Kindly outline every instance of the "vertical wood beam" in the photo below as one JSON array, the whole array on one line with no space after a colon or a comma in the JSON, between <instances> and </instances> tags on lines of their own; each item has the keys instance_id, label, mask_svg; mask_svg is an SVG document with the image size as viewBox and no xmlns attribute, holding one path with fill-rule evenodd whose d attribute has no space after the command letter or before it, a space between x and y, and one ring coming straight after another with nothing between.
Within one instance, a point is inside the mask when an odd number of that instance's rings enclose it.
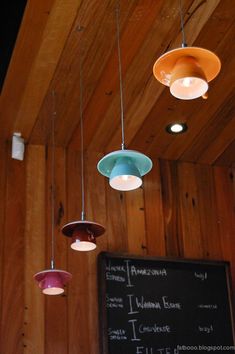
<instances>
[{"instance_id":1,"label":"vertical wood beam","mask_svg":"<svg viewBox=\"0 0 235 354\"><path fill-rule=\"evenodd\" d=\"M182 228L182 236L184 253L184 257L193 258L203 258L203 245L201 233L200 217L199 210L197 190L197 183L196 181L194 164L186 163L178 163L178 191L175 193L179 193L180 203L181 220Z\"/></svg>"},{"instance_id":2,"label":"vertical wood beam","mask_svg":"<svg viewBox=\"0 0 235 354\"><path fill-rule=\"evenodd\" d=\"M23 335L24 299L24 233L25 211L25 163L23 162L11 159L10 145L7 152L7 180L6 184L5 219L3 255L3 263L2 296L1 331L0 335L1 341L1 348L0 352L6 354L23 354Z\"/></svg>"},{"instance_id":3,"label":"vertical wood beam","mask_svg":"<svg viewBox=\"0 0 235 354\"><path fill-rule=\"evenodd\" d=\"M24 354L31 354L38 353L43 354L45 351L44 341L45 343L45 328L44 324L45 314L45 297L41 292L33 278L34 274L45 269L45 181L46 177L45 160L45 147L39 146L27 145L26 176L26 212L25 225L24 244L25 248L24 271L24 301L25 305L24 318Z\"/></svg>"},{"instance_id":4,"label":"vertical wood beam","mask_svg":"<svg viewBox=\"0 0 235 354\"><path fill-rule=\"evenodd\" d=\"M234 176L234 171L231 169L220 167L214 167L215 175L216 197L216 202L218 217L217 221L220 234L222 249L223 259L231 262L233 288L235 291L235 255L234 251L235 247L235 210L234 205L235 201Z\"/></svg>"},{"instance_id":5,"label":"vertical wood beam","mask_svg":"<svg viewBox=\"0 0 235 354\"><path fill-rule=\"evenodd\" d=\"M2 301L3 278L4 266L3 258L5 233L4 234L5 226L5 220L6 214L5 216L6 210L5 212L6 194L6 185L7 163L7 156L8 152L7 148L7 144L4 143L0 144L0 168L1 172L0 177L0 226L2 231L3 229L2 236L1 238L0 236L0 305L1 303L0 310L0 320L2 317L2 309L4 305ZM0 342L0 352L1 350L1 340ZM1 327L1 320L0 322L0 329ZM0 330L0 335L1 333L1 328Z\"/></svg>"},{"instance_id":6,"label":"vertical wood beam","mask_svg":"<svg viewBox=\"0 0 235 354\"><path fill-rule=\"evenodd\" d=\"M195 173L197 188L198 202L198 206L200 217L200 226L202 242L203 254L203 258L216 259L222 259L222 255L221 242L219 233L218 224L216 202L216 193L214 181L214 176L213 169L210 165L205 165L195 164Z\"/></svg>"},{"instance_id":7,"label":"vertical wood beam","mask_svg":"<svg viewBox=\"0 0 235 354\"><path fill-rule=\"evenodd\" d=\"M52 248L51 240L52 234L52 211L54 214L54 237L55 259L55 267L63 270L67 270L67 257L68 241L66 237L61 234L60 229L66 222L65 212L66 210L66 156L64 148L57 147L54 152L55 165L54 168L54 182L52 179L52 148L48 149L47 168L47 182L46 189L47 195L46 212L47 226L46 230L47 262L46 268L50 267L51 254ZM46 296L45 328L46 334L45 353L67 354L67 340L68 336L67 319L67 291L65 288L65 293L58 296ZM51 195L53 185L54 183L54 210L52 210Z\"/></svg>"},{"instance_id":8,"label":"vertical wood beam","mask_svg":"<svg viewBox=\"0 0 235 354\"><path fill-rule=\"evenodd\" d=\"M135 190L131 191L125 193L126 206L127 224L128 249L129 253L137 254L138 255L142 255L147 254L147 245L146 234L145 219L144 200L143 189L142 187Z\"/></svg>"},{"instance_id":9,"label":"vertical wood beam","mask_svg":"<svg viewBox=\"0 0 235 354\"><path fill-rule=\"evenodd\" d=\"M168 256L175 257L182 256L183 252L182 245L182 241L181 218L179 204L178 176L176 163L171 161L159 160L159 165L161 177L162 198L163 208L163 218L165 234L165 239L166 255Z\"/></svg>"},{"instance_id":10,"label":"vertical wood beam","mask_svg":"<svg viewBox=\"0 0 235 354\"><path fill-rule=\"evenodd\" d=\"M147 251L149 255L162 256L166 256L166 247L165 243L163 209L161 180L159 162L157 159L153 159L153 167L151 171L144 178L144 197L145 209L146 229L147 247Z\"/></svg>"}]
</instances>

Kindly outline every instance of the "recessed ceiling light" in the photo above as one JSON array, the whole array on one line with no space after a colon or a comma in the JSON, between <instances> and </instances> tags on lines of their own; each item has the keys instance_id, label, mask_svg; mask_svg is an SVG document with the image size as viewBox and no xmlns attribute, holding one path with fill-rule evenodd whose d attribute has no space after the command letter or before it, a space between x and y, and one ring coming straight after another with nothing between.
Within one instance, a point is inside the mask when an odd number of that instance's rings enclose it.
<instances>
[{"instance_id":1,"label":"recessed ceiling light","mask_svg":"<svg viewBox=\"0 0 235 354\"><path fill-rule=\"evenodd\" d=\"M179 134L183 133L187 131L188 127L186 123L172 123L168 125L167 124L166 130L168 133L173 134Z\"/></svg>"}]
</instances>

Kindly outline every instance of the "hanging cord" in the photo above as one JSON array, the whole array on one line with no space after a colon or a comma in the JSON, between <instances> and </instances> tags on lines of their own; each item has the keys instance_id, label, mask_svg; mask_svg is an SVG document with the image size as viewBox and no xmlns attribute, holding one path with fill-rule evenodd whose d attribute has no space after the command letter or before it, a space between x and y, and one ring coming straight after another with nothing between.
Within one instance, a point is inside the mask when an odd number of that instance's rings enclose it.
<instances>
[{"instance_id":1,"label":"hanging cord","mask_svg":"<svg viewBox=\"0 0 235 354\"><path fill-rule=\"evenodd\" d=\"M81 187L82 203L81 220L84 221L85 219L85 202L84 183L84 147L83 128L83 87L82 83L83 79L82 74L82 58L80 58L80 82L79 80L80 86L80 125L81 127L80 131L81 147Z\"/></svg>"},{"instance_id":2,"label":"hanging cord","mask_svg":"<svg viewBox=\"0 0 235 354\"><path fill-rule=\"evenodd\" d=\"M121 147L123 151L125 148L125 141L124 122L124 110L123 105L124 107L123 98L123 91L122 72L121 58L120 41L120 8L118 5L116 8L116 19L117 35L118 55L119 74L120 92L120 99L121 119L121 124L122 136L122 140Z\"/></svg>"},{"instance_id":3,"label":"hanging cord","mask_svg":"<svg viewBox=\"0 0 235 354\"><path fill-rule=\"evenodd\" d=\"M182 45L180 46L185 47L187 47L186 38L185 39L184 24L183 15L182 6L182 2L183 1L179 0L179 6L180 18L181 24L182 40Z\"/></svg>"},{"instance_id":4,"label":"hanging cord","mask_svg":"<svg viewBox=\"0 0 235 354\"><path fill-rule=\"evenodd\" d=\"M51 269L54 269L55 265L55 253L54 249L55 245L55 239L54 228L55 220L54 216L55 208L55 118L57 113L56 110L56 97L54 89L52 92L53 104L53 109L51 121Z\"/></svg>"}]
</instances>

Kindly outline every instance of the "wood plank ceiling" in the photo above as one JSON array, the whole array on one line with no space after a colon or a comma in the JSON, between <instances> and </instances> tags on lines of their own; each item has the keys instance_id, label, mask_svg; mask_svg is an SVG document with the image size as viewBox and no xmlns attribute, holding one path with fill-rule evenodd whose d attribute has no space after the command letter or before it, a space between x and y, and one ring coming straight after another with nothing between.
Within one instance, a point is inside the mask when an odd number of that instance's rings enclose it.
<instances>
[{"instance_id":1,"label":"wood plank ceiling","mask_svg":"<svg viewBox=\"0 0 235 354\"><path fill-rule=\"evenodd\" d=\"M115 18L115 7L118 0L40 0L28 0L24 16L0 99L0 140L5 141L11 139L13 132L20 132L29 144L46 144L49 136L52 107L52 90L56 91L56 143L60 146L79 149L79 60L83 59L84 113L84 134L85 146L88 151L108 152L121 147L119 88ZM219 75L210 85L209 98L205 100L181 101L171 96L168 89L156 81L152 73L152 68L156 59L166 51L181 46L179 10L179 0L121 0L121 42L124 88L125 122L127 148L136 149L152 156L167 159L213 164L230 165L234 163L235 141L235 18L235 9L230 0L182 0L186 35L188 45L200 46L216 52L222 62L222 69ZM165 126L172 121L186 121L189 128L185 134L176 136L166 134Z\"/></svg>"}]
</instances>

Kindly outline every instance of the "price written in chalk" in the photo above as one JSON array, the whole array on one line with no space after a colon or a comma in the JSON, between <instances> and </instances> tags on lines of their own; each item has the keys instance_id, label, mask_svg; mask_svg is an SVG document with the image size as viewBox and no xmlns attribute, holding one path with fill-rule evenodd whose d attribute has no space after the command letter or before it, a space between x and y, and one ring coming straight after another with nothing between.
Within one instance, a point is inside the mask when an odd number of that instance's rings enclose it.
<instances>
[{"instance_id":1,"label":"price written in chalk","mask_svg":"<svg viewBox=\"0 0 235 354\"><path fill-rule=\"evenodd\" d=\"M204 333L209 334L213 332L213 326L211 325L207 326L198 326L198 331Z\"/></svg>"},{"instance_id":2,"label":"price written in chalk","mask_svg":"<svg viewBox=\"0 0 235 354\"><path fill-rule=\"evenodd\" d=\"M204 281L208 279L208 275L207 272L194 272L194 274L195 278L199 280Z\"/></svg>"}]
</instances>

